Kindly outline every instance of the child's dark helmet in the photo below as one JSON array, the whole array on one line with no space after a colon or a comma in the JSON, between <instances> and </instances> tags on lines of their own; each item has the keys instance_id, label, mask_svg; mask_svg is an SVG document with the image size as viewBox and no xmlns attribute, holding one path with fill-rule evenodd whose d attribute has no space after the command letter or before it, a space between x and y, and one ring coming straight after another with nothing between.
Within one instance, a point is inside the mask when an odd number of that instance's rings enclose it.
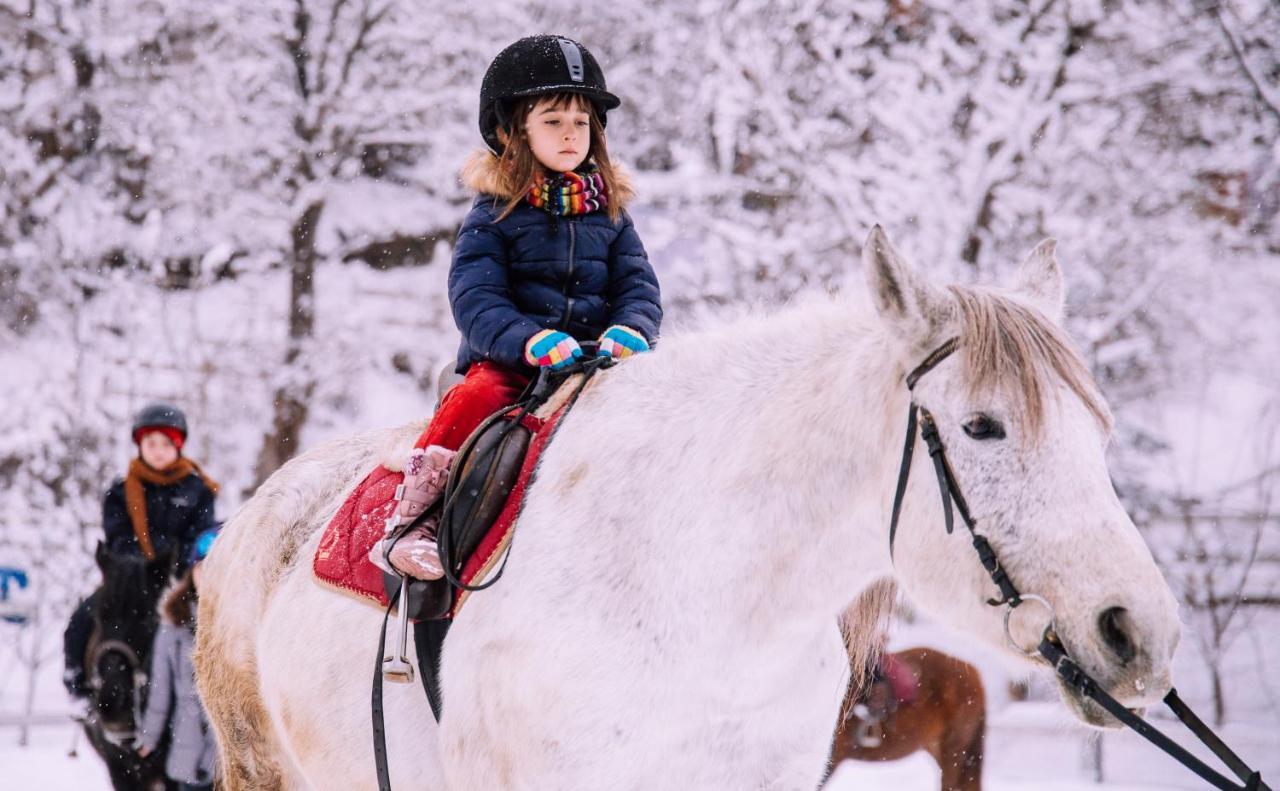
<instances>
[{"instance_id":1,"label":"child's dark helmet","mask_svg":"<svg viewBox=\"0 0 1280 791\"><path fill-rule=\"evenodd\" d=\"M480 95L479 125L482 136L492 152L501 154L503 147L497 135L497 127L508 120L504 116L504 103L515 98L546 93L565 92L581 94L595 105L602 126L606 123L606 112L620 105L621 100L607 90L604 74L594 56L582 45L568 38L552 35L538 35L523 38L510 45L495 57L483 78Z\"/></svg>"},{"instance_id":2,"label":"child's dark helmet","mask_svg":"<svg viewBox=\"0 0 1280 791\"><path fill-rule=\"evenodd\" d=\"M140 429L162 427L171 428L177 431L185 438L188 432L186 417L182 410L170 404L156 402L145 406L135 415L130 432L136 437Z\"/></svg>"}]
</instances>

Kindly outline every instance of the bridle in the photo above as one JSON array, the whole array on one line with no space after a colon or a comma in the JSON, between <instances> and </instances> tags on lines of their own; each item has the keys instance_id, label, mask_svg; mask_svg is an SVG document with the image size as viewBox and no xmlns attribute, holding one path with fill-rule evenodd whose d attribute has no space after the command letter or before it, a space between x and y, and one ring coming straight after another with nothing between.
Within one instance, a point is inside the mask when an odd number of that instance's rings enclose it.
<instances>
[{"instance_id":1,"label":"bridle","mask_svg":"<svg viewBox=\"0 0 1280 791\"><path fill-rule=\"evenodd\" d=\"M143 717L142 702L142 693L149 681L142 661L137 652L127 642L116 639L105 639L98 642L91 652L88 670L88 685L96 693L100 692L105 684L100 668L101 660L109 654L117 654L123 657L132 678L131 696L133 720L133 729L118 732L107 728L95 711L90 716L104 726L100 729L103 740L118 747L126 747L137 738Z\"/></svg>"},{"instance_id":2,"label":"bridle","mask_svg":"<svg viewBox=\"0 0 1280 791\"><path fill-rule=\"evenodd\" d=\"M905 377L908 390L912 392L905 443L892 511L889 536L890 555L892 559L899 517L909 475L918 428L932 459L941 495L947 532L952 534L954 525L952 501L970 533L972 542L981 563L1001 593L1001 599L988 599L988 605L1006 607L1004 619L1006 638L1014 648L1031 657L1042 657L1065 684L1081 696L1093 700L1110 714L1164 751L1213 786L1224 791L1271 791L1262 781L1260 772L1253 770L1188 708L1172 687L1163 699L1181 722L1245 784L1241 785L1213 769L1116 700L1072 659L1057 634L1053 606L1040 595L1020 593L985 537L979 533L950 465L933 416L914 399L914 388L920 379L954 352L959 344L959 338L951 338L931 353ZM1048 610L1049 622L1036 649L1028 650L1018 647L1009 630L1009 620L1013 609L1028 601L1036 603Z\"/></svg>"}]
</instances>

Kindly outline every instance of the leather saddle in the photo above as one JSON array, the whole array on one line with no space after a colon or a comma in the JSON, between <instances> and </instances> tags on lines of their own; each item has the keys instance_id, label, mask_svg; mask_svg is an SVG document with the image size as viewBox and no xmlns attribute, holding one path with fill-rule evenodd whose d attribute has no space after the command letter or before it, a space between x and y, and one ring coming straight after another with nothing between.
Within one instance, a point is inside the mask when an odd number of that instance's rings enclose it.
<instances>
[{"instance_id":1,"label":"leather saddle","mask_svg":"<svg viewBox=\"0 0 1280 791\"><path fill-rule=\"evenodd\" d=\"M432 581L408 580L405 596L409 618L419 621L448 619L461 589L477 590L495 583L502 570L488 581L472 586L463 585L461 579L463 569L501 513L519 477L534 433L522 422L523 416L537 410L572 375L583 372L588 380L596 371L614 364L612 358L595 358L596 344L583 341L584 360L571 368L560 371L542 368L519 404L502 409L487 418L463 444L456 455L444 494L433 508L439 513L437 540L445 577ZM449 387L461 380L450 365L442 369L437 380L438 407ZM401 576L383 572L383 585L389 600L399 594ZM401 534L434 511L430 509L414 522L399 527Z\"/></svg>"},{"instance_id":2,"label":"leather saddle","mask_svg":"<svg viewBox=\"0 0 1280 791\"><path fill-rule=\"evenodd\" d=\"M427 512L439 515L437 535L441 560L446 569L445 577L434 581L409 580L406 590L408 616L418 621L446 618L452 610L459 588L450 578L458 580L468 559L472 556L504 507L521 471L532 434L530 430L518 421L520 410L509 406L490 416L471 435L459 450L444 493L437 504ZM399 593L400 576L383 572L383 584L389 598ZM412 525L403 525L399 531L407 531Z\"/></svg>"}]
</instances>

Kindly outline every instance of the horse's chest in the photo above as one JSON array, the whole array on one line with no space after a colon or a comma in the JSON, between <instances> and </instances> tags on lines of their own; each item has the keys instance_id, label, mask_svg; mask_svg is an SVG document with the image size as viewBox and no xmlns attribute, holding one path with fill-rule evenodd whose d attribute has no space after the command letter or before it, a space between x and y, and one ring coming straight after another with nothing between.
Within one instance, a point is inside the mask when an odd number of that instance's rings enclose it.
<instances>
[{"instance_id":1,"label":"horse's chest","mask_svg":"<svg viewBox=\"0 0 1280 791\"><path fill-rule=\"evenodd\" d=\"M813 788L820 777L828 753L847 674L847 659L837 634L832 641L818 637L811 646L755 646L754 650L726 651L716 663L698 659L657 668L644 686L617 684L618 706L630 726L621 731L613 749L663 757L663 777L680 777L680 788ZM636 787L643 787L653 768L636 761Z\"/></svg>"}]
</instances>

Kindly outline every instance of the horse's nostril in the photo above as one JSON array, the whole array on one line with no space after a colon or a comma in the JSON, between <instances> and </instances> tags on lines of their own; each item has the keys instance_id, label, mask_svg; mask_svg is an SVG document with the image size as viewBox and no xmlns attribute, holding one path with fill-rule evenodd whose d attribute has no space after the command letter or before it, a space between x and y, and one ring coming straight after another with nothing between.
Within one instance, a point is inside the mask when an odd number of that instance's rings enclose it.
<instances>
[{"instance_id":1,"label":"horse's nostril","mask_svg":"<svg viewBox=\"0 0 1280 791\"><path fill-rule=\"evenodd\" d=\"M1111 607L1102 612L1098 620L1098 626L1104 642L1122 662L1126 664L1136 656L1137 649L1132 636L1132 624L1125 608L1121 607Z\"/></svg>"}]
</instances>

